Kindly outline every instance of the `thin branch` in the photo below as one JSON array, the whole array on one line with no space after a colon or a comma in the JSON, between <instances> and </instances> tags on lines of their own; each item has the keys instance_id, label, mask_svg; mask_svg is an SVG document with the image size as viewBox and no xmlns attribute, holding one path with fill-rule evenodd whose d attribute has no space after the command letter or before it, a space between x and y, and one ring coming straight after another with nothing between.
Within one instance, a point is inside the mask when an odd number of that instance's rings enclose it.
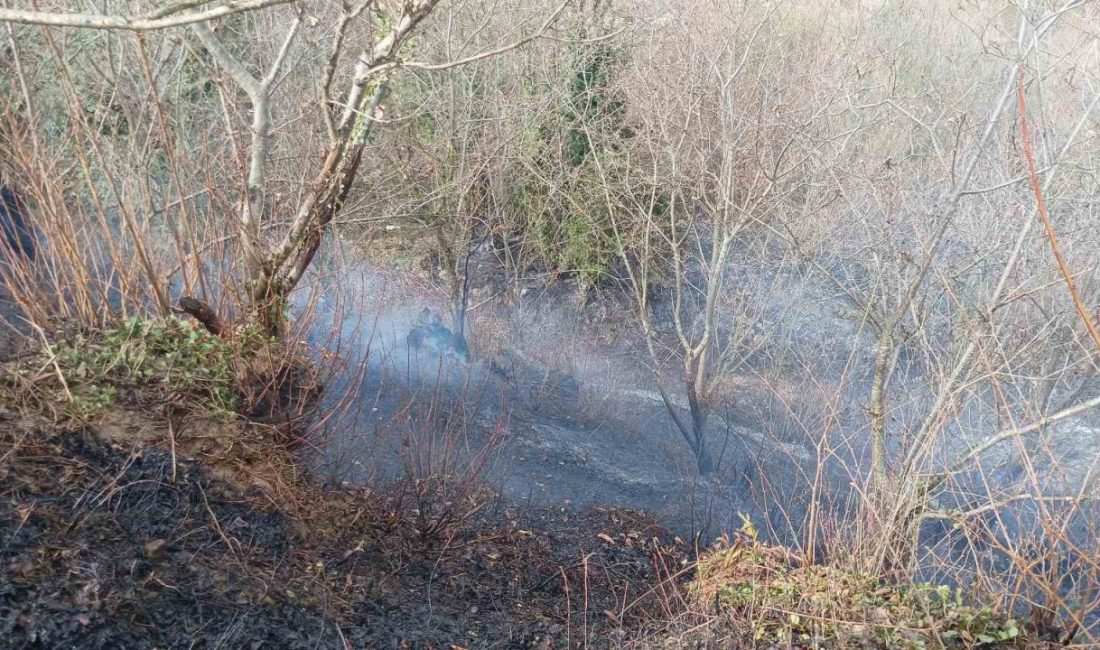
<instances>
[{"instance_id":1,"label":"thin branch","mask_svg":"<svg viewBox=\"0 0 1100 650\"><path fill-rule=\"evenodd\" d=\"M268 73L261 83L263 89L267 90L271 89L281 70L284 64L291 45L297 33L302 21L303 10L300 7L294 21L284 40Z\"/></svg>"},{"instance_id":2,"label":"thin branch","mask_svg":"<svg viewBox=\"0 0 1100 650\"><path fill-rule=\"evenodd\" d=\"M214 58L217 62L249 96L250 100L255 104L263 93L263 83L250 73L242 61L237 58L225 48L221 40L217 38L206 23L200 22L193 25L192 29L204 47Z\"/></svg>"},{"instance_id":3,"label":"thin branch","mask_svg":"<svg viewBox=\"0 0 1100 650\"><path fill-rule=\"evenodd\" d=\"M963 511L959 510L932 510L922 513L921 518L925 520L948 520L959 521L975 517L988 512L995 512L1013 503L1024 501L1028 501L1036 503L1067 503L1078 505L1084 502L1094 501L1097 497L1059 496L1047 496L1025 493L1021 493L1001 498L978 507Z\"/></svg>"},{"instance_id":4,"label":"thin branch","mask_svg":"<svg viewBox=\"0 0 1100 650\"><path fill-rule=\"evenodd\" d=\"M980 443L959 455L948 469L942 473L937 481L933 481L931 485L935 487L943 482L947 476L957 471L968 462L1000 443L1044 428L1058 421L1084 413L1100 405L1100 395L1042 418L1025 426L1008 428L991 435Z\"/></svg>"},{"instance_id":5,"label":"thin branch","mask_svg":"<svg viewBox=\"0 0 1100 650\"><path fill-rule=\"evenodd\" d=\"M34 11L0 8L0 22L9 22L48 26L115 30L148 31L204 22L237 14L294 2L298 0L227 0L223 5L200 11L186 11L208 3L204 1L186 0L181 2L143 14L131 15L95 14Z\"/></svg>"},{"instance_id":6,"label":"thin branch","mask_svg":"<svg viewBox=\"0 0 1100 650\"><path fill-rule=\"evenodd\" d=\"M1021 71L1018 77L1017 91L1020 128L1031 188L1035 196L1037 210L1042 221L1057 264L1072 298L1076 310L1098 350L1100 350L1100 334L1097 330L1076 286L1075 282L1062 253L1051 219L1046 207L1034 157L1027 119L1027 110Z\"/></svg>"},{"instance_id":7,"label":"thin branch","mask_svg":"<svg viewBox=\"0 0 1100 650\"><path fill-rule=\"evenodd\" d=\"M559 17L572 0L564 0L538 29L530 35L495 49L489 50L460 59L452 61L434 64L430 63L409 61L405 62L395 62L392 66L432 71L439 71L458 67L490 58L514 50L538 39L542 38ZM610 38L626 29L610 34L605 37Z\"/></svg>"},{"instance_id":8,"label":"thin branch","mask_svg":"<svg viewBox=\"0 0 1100 650\"><path fill-rule=\"evenodd\" d=\"M346 6L335 28L335 34L320 85L319 90L322 112L330 143L337 141L336 127L332 108L331 89L337 66L342 51L348 25L368 6L370 2L365 2L349 12Z\"/></svg>"},{"instance_id":9,"label":"thin branch","mask_svg":"<svg viewBox=\"0 0 1100 650\"><path fill-rule=\"evenodd\" d=\"M960 193L961 196L968 196L988 193L1000 190L1026 180L1030 178L1029 174L1024 174L998 184L981 188L977 188L970 190L965 190ZM1051 166L1047 166L1037 172L1043 174L1053 168Z\"/></svg>"}]
</instances>

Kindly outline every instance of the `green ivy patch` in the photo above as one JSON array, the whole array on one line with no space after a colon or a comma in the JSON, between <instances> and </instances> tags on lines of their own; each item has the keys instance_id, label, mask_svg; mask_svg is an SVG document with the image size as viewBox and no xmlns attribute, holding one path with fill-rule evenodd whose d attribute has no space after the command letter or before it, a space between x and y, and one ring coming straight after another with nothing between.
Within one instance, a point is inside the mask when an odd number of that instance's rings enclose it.
<instances>
[{"instance_id":1,"label":"green ivy patch","mask_svg":"<svg viewBox=\"0 0 1100 650\"><path fill-rule=\"evenodd\" d=\"M264 337L256 330L247 329L229 338L221 338L180 319L154 320L134 317L115 328L89 334L85 333L67 336L42 351L34 362L21 364L17 372L26 376L38 367L54 371L45 377L57 380L53 392L66 415L79 419L89 419L113 406L120 393L154 395L160 400L185 404L227 419L235 417L238 405L235 384L238 360L254 351L264 343Z\"/></svg>"}]
</instances>

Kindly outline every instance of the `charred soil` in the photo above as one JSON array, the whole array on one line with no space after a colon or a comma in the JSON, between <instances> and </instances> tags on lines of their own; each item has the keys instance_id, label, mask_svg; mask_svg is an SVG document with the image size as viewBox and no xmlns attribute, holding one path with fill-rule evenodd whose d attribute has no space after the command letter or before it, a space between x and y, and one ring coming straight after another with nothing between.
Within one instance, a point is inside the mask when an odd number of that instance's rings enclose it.
<instances>
[{"instance_id":1,"label":"charred soil","mask_svg":"<svg viewBox=\"0 0 1100 650\"><path fill-rule=\"evenodd\" d=\"M659 614L665 603L658 583L683 567L684 549L643 514L609 509L524 511L487 489L470 490L462 507L446 504L425 515L428 500L448 498L427 486L397 483L384 490L324 491L296 474L286 449L254 454L258 440L248 425L223 427L215 437L204 427L171 429L161 422L129 412L125 426L61 425L45 418L6 411L0 423L0 646L16 648L326 647L357 648L439 648L612 646Z\"/></svg>"}]
</instances>

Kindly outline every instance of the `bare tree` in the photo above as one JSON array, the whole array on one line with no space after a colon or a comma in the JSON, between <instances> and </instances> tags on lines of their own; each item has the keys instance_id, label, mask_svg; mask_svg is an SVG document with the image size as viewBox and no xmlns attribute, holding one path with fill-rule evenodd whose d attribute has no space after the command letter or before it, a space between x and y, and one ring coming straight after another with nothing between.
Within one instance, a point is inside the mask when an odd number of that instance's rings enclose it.
<instances>
[{"instance_id":1,"label":"bare tree","mask_svg":"<svg viewBox=\"0 0 1100 650\"><path fill-rule=\"evenodd\" d=\"M421 0L394 3L393 8L375 6L368 0L342 3L335 17L329 54L319 58L317 112L322 116L327 140L288 219L270 214L272 204L269 174L276 123L274 102L300 102L299 98L278 93L304 22L315 24L318 18L306 14L308 3L293 3L288 27L258 74L254 72L259 57L243 58L218 34L212 20L248 11L271 10L277 5L292 5L284 0L232 1L210 9L196 9L196 3L181 3L135 15L58 13L5 9L0 19L31 24L144 31L187 25L205 52L245 98L249 115L245 152L245 179L237 206L236 237L240 244L247 308L253 321L275 336L284 333L287 297L303 277L317 253L326 229L344 204L361 167L366 146L380 106L389 89L389 77L396 69L445 70L502 53L542 36L566 7L563 2L529 33L509 43L444 62L430 63L401 59L402 48L440 4L437 0ZM148 280L162 312L169 309L161 275L148 255L143 254L142 238L136 223L129 223ZM375 18L374 38L358 52L350 71L343 73L342 60L353 36L364 36L352 28L365 17ZM281 237L271 238L268 233L269 224L283 224ZM238 129L230 125L230 134L235 137Z\"/></svg>"},{"instance_id":2,"label":"bare tree","mask_svg":"<svg viewBox=\"0 0 1100 650\"><path fill-rule=\"evenodd\" d=\"M644 147L626 163L595 153L609 213L613 218L619 259L633 296L639 323L654 367L659 390L674 425L696 457L700 473L716 468L707 444L708 422L721 382L747 353L757 316L749 310L730 311L730 256L735 244L762 223L766 223L797 184L791 182L806 159L801 152L816 115L829 104L807 107L792 92L796 87L787 79L766 80L764 72L777 64L779 52L766 41L774 10L748 11L712 7L673 28L662 30L644 50L646 58L635 62L640 93L630 96L638 123L635 130L647 134ZM687 406L686 419L663 383L661 370L670 356L678 360ZM668 286L670 333L657 322L662 282Z\"/></svg>"}]
</instances>

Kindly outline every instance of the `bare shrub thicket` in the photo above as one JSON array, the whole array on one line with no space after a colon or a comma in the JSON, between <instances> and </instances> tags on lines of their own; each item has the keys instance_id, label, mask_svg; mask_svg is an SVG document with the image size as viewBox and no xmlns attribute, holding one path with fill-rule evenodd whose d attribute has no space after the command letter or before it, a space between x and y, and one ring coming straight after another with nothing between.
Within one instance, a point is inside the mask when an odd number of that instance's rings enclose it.
<instances>
[{"instance_id":1,"label":"bare shrub thicket","mask_svg":"<svg viewBox=\"0 0 1100 650\"><path fill-rule=\"evenodd\" d=\"M1039 619L1061 619L1069 631L1083 629L1094 597L1095 550L1085 550L1095 490L1094 455L1080 436L1091 429L1097 346L1066 281L1074 277L1081 304L1095 305L1090 196L1094 186L1089 140L1096 121L1096 66L1086 55L1096 44L1086 25L1095 12L1082 2L997 11L985 6L958 13L938 3L919 14L896 7L800 9L770 13L768 7L707 2L678 5L633 51L631 71L620 76L635 136L594 152L625 276L638 306L638 321L661 382L664 368L678 365L688 408L667 402L681 431L705 470L710 384L747 358L762 332L771 358L804 359L794 380L816 394L822 385L853 398L863 413L844 412L825 400L821 412L836 415L805 432L821 463L839 473L805 475L812 529L793 524L812 558L818 551L860 569L911 578L917 570L956 577L965 584L994 582L1014 605L1029 604ZM728 287L769 288L769 270L786 265L814 279L827 310L843 317L815 324L796 302L761 311L751 300L720 302L712 291L729 297ZM1026 135L1035 140L1037 189L1051 207L1066 256L1059 268L1028 177ZM956 541L954 550L930 562L921 531ZM758 369L770 386L789 386L791 367L776 362ZM818 482L854 484L851 504L826 503L834 492ZM844 336L843 359L827 362L822 339ZM753 273L730 268L739 254L762 267ZM845 512L845 522L824 521Z\"/></svg>"},{"instance_id":2,"label":"bare shrub thicket","mask_svg":"<svg viewBox=\"0 0 1100 650\"><path fill-rule=\"evenodd\" d=\"M217 25L191 2L140 11L134 3L116 3L95 14L77 14L64 5L35 7L35 11L4 10L3 18L26 23L71 25L77 29L8 28L12 68L9 119L7 140L15 155L10 172L21 186L36 188L35 205L63 211L61 196L80 197L90 216L71 227L65 214L43 219L65 230L54 234L57 241L105 240L108 249L90 251L106 261L94 280L75 278L60 284L86 286L113 275L126 279L117 283L151 300L162 315L172 310L172 281L210 300L223 300L276 335L284 331L288 297L316 257L328 226L342 207L368 156L372 126L383 116L383 101L398 69L442 70L503 51L542 34L562 9L538 7L514 17L511 43L496 42L488 51L461 51L448 61L417 61L401 56L401 49L440 4L434 0L387 3L247 3L223 12L231 16ZM228 287L203 287L211 268L232 281ZM229 255L219 256L217 244L226 244ZM154 242L149 236L152 229L164 231ZM78 232L89 221L95 231Z\"/></svg>"},{"instance_id":3,"label":"bare shrub thicket","mask_svg":"<svg viewBox=\"0 0 1100 650\"><path fill-rule=\"evenodd\" d=\"M765 511L788 509L771 532L799 540L801 555L895 578L947 577L1002 606L1031 608L1037 623L1096 642L1095 453L1098 351L1080 312L1097 306L1096 145L1100 88L1095 5L1078 0L1018 2L742 2L675 0L549 4L502 1L456 3L260 2L262 9L155 31L106 31L24 25L58 18L4 9L6 63L2 133L5 179L25 190L49 247L29 272L9 278L25 311L39 325L59 316L94 324L140 310L167 313L178 295L201 296L221 315L248 314L275 332L285 327L285 306L334 224L347 236L396 226L431 252L449 294L455 332L468 337L472 259L487 252L505 281L490 290L517 299L528 286L563 278L627 299L639 349L672 419L669 435L684 438L702 472L723 476L711 445L729 412L765 419L759 476L771 481L764 456L798 457L797 485L752 490ZM1029 151L1063 262L1056 261L1027 166ZM191 10L157 13L149 3L143 21L178 20ZM69 10L64 3L40 3L42 12ZM137 3L118 3L107 10L134 12Z\"/></svg>"},{"instance_id":4,"label":"bare shrub thicket","mask_svg":"<svg viewBox=\"0 0 1100 650\"><path fill-rule=\"evenodd\" d=\"M1021 104L1034 139L1041 191L1054 212L1070 268L1087 304L1095 304L1094 266L1086 251L1095 245L1095 233L1082 227L1091 216L1088 197L1094 186L1088 133L1096 123L1097 84L1050 72L1068 61L1097 73L1082 57L1096 45L1085 25L1095 11L1076 2L1056 6L1030 5L1009 13L977 9L952 16L947 6L934 5L923 16L889 7L860 16L830 8L831 16L805 16L815 26L854 44L838 55L847 74L827 76L835 104L815 125L822 144L814 149L803 196L817 195L800 210L786 209L771 223L758 218L753 226L782 237L826 288L851 325L847 359L837 366L806 364L802 383L813 381L853 394L866 412L826 427L825 449L859 485L855 520L834 531L829 554L865 569L909 576L920 564L979 585L1031 606L1037 618L1067 620L1066 630L1083 629L1094 598L1095 550L1085 550L1095 490L1094 454L1080 447L1090 419L1063 423L1096 407L1095 345L1054 262L1028 183ZM956 551L939 555L942 564L915 559L920 531L941 530L928 522L944 518ZM928 34L926 41L897 39L899 29ZM981 49L1000 55L991 61Z\"/></svg>"}]
</instances>

